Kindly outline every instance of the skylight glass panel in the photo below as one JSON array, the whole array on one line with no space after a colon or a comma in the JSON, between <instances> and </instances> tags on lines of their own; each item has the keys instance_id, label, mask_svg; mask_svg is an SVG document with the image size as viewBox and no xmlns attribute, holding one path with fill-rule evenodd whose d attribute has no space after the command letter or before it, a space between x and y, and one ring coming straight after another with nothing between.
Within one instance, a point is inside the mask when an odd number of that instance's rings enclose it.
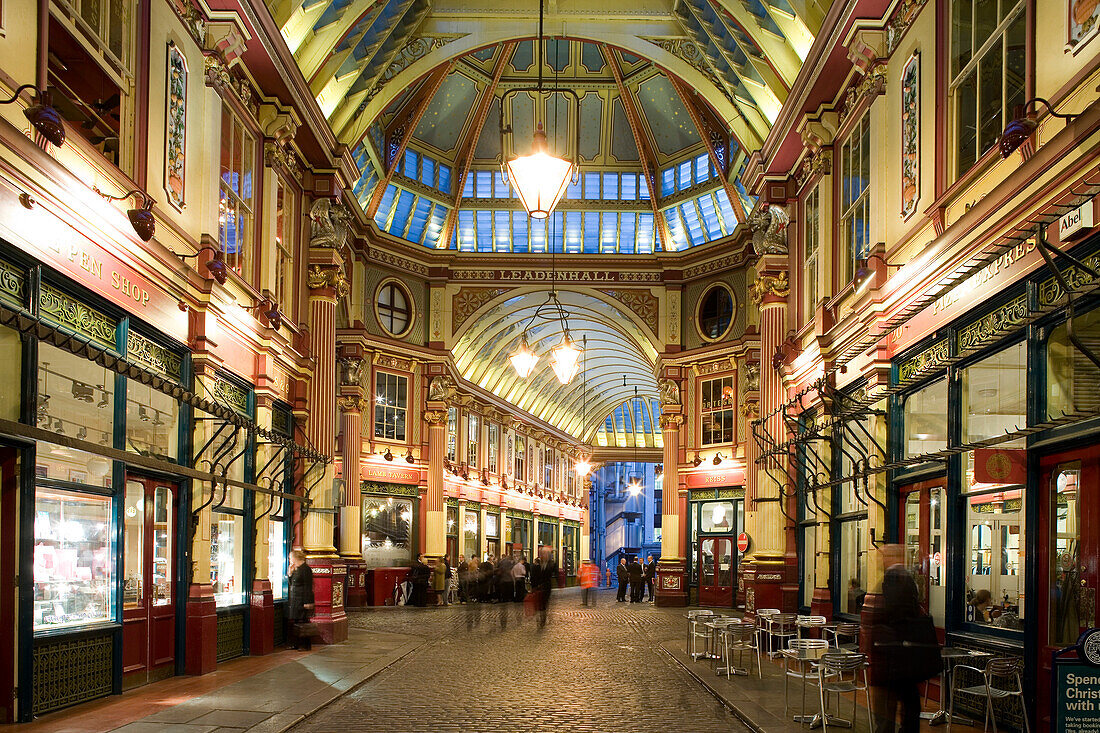
<instances>
[{"instance_id":1,"label":"skylight glass panel","mask_svg":"<svg viewBox=\"0 0 1100 733\"><path fill-rule=\"evenodd\" d=\"M477 239L477 250L480 252L492 251L493 247L492 212L486 210L476 211L477 225L476 233Z\"/></svg>"},{"instance_id":2,"label":"skylight glass panel","mask_svg":"<svg viewBox=\"0 0 1100 733\"><path fill-rule=\"evenodd\" d=\"M724 187L716 190L715 194L718 204L718 210L727 225L727 229L731 231L736 226L737 218Z\"/></svg>"},{"instance_id":3,"label":"skylight glass panel","mask_svg":"<svg viewBox=\"0 0 1100 733\"><path fill-rule=\"evenodd\" d=\"M619 177L617 173L603 173L603 187L602 198L605 200L619 200Z\"/></svg>"},{"instance_id":4,"label":"skylight glass panel","mask_svg":"<svg viewBox=\"0 0 1100 733\"><path fill-rule=\"evenodd\" d=\"M614 413L615 421L617 432L625 432L625 420L623 407L621 405L615 408Z\"/></svg>"},{"instance_id":5,"label":"skylight glass panel","mask_svg":"<svg viewBox=\"0 0 1100 733\"><path fill-rule=\"evenodd\" d=\"M463 198L475 198L475 176L472 174L468 174L465 180L463 188Z\"/></svg>"},{"instance_id":6,"label":"skylight glass panel","mask_svg":"<svg viewBox=\"0 0 1100 733\"><path fill-rule=\"evenodd\" d=\"M493 173L494 185L494 191L493 196L496 198L510 198L510 193L509 187L505 180L503 174L498 171Z\"/></svg>"},{"instance_id":7,"label":"skylight glass panel","mask_svg":"<svg viewBox=\"0 0 1100 733\"><path fill-rule=\"evenodd\" d=\"M677 191L683 191L693 185L692 170L693 164L692 160L687 160L679 164L677 172Z\"/></svg>"},{"instance_id":8,"label":"skylight glass panel","mask_svg":"<svg viewBox=\"0 0 1100 733\"><path fill-rule=\"evenodd\" d=\"M566 190L565 198L570 199L582 199L582 180L579 176L575 183L571 178Z\"/></svg>"},{"instance_id":9,"label":"skylight glass panel","mask_svg":"<svg viewBox=\"0 0 1100 733\"><path fill-rule=\"evenodd\" d=\"M531 252L546 252L546 236L548 220L537 220L531 222L530 232Z\"/></svg>"},{"instance_id":10,"label":"skylight glass panel","mask_svg":"<svg viewBox=\"0 0 1100 733\"><path fill-rule=\"evenodd\" d=\"M619 218L619 252L627 254L632 254L637 251L636 242L636 236L637 230L636 221L637 217L634 212L622 212Z\"/></svg>"},{"instance_id":11,"label":"skylight glass panel","mask_svg":"<svg viewBox=\"0 0 1100 733\"><path fill-rule=\"evenodd\" d=\"M476 242L475 219L474 212L469 210L459 210L458 214L457 239L457 245L459 250L466 251L474 251L476 248Z\"/></svg>"},{"instance_id":12,"label":"skylight glass panel","mask_svg":"<svg viewBox=\"0 0 1100 733\"><path fill-rule=\"evenodd\" d=\"M411 191L400 190L398 198L388 230L389 233L398 236L403 236L405 230L408 223L413 204L416 197Z\"/></svg>"},{"instance_id":13,"label":"skylight glass panel","mask_svg":"<svg viewBox=\"0 0 1100 733\"><path fill-rule=\"evenodd\" d=\"M448 211L447 207L437 204L433 206L425 232L423 245L434 248L438 246L440 237L442 233L443 227Z\"/></svg>"},{"instance_id":14,"label":"skylight glass panel","mask_svg":"<svg viewBox=\"0 0 1100 733\"><path fill-rule=\"evenodd\" d=\"M703 223L708 236L708 240L712 240L720 238L724 235L721 222L718 215L713 198L710 193L698 198L697 201Z\"/></svg>"},{"instance_id":15,"label":"skylight glass panel","mask_svg":"<svg viewBox=\"0 0 1100 733\"><path fill-rule=\"evenodd\" d=\"M637 200L638 189L638 174L622 174L621 181L620 200L629 201Z\"/></svg>"},{"instance_id":16,"label":"skylight glass panel","mask_svg":"<svg viewBox=\"0 0 1100 733\"><path fill-rule=\"evenodd\" d=\"M614 212L602 212L601 218L600 239L600 251L606 253L613 253L617 251L618 235L618 215Z\"/></svg>"},{"instance_id":17,"label":"skylight glass panel","mask_svg":"<svg viewBox=\"0 0 1100 733\"><path fill-rule=\"evenodd\" d=\"M410 242L421 243L422 238L428 219L432 204L430 200L421 197L417 197L406 237Z\"/></svg>"},{"instance_id":18,"label":"skylight glass panel","mask_svg":"<svg viewBox=\"0 0 1100 733\"><path fill-rule=\"evenodd\" d=\"M661 196L668 196L675 192L676 188L675 177L675 167L663 170L661 174Z\"/></svg>"},{"instance_id":19,"label":"skylight glass panel","mask_svg":"<svg viewBox=\"0 0 1100 733\"><path fill-rule=\"evenodd\" d=\"M476 189L475 198L492 198L492 171L484 170L480 170L476 172Z\"/></svg>"},{"instance_id":20,"label":"skylight glass panel","mask_svg":"<svg viewBox=\"0 0 1100 733\"><path fill-rule=\"evenodd\" d=\"M516 211L512 213L512 251L525 253L529 251L528 246L528 215L524 212Z\"/></svg>"},{"instance_id":21,"label":"skylight glass panel","mask_svg":"<svg viewBox=\"0 0 1100 733\"><path fill-rule=\"evenodd\" d=\"M692 200L688 200L679 205L683 215L691 242L693 246L701 244L707 240L704 234L697 210Z\"/></svg>"},{"instance_id":22,"label":"skylight glass panel","mask_svg":"<svg viewBox=\"0 0 1100 733\"><path fill-rule=\"evenodd\" d=\"M505 252L509 251L511 246L510 211L496 211L494 214L494 251L501 252Z\"/></svg>"},{"instance_id":23,"label":"skylight glass panel","mask_svg":"<svg viewBox=\"0 0 1100 733\"><path fill-rule=\"evenodd\" d=\"M435 161L431 158L427 156L423 156L420 177L421 183L434 188L436 187L435 174Z\"/></svg>"},{"instance_id":24,"label":"skylight glass panel","mask_svg":"<svg viewBox=\"0 0 1100 733\"><path fill-rule=\"evenodd\" d=\"M374 219L380 228L384 228L391 212L398 188L393 184L389 184L386 189L383 195Z\"/></svg>"},{"instance_id":25,"label":"skylight glass panel","mask_svg":"<svg viewBox=\"0 0 1100 733\"><path fill-rule=\"evenodd\" d=\"M546 251L551 251L560 252L564 251L563 246L564 234L566 227L564 213L560 211L556 211L545 221L548 241Z\"/></svg>"},{"instance_id":26,"label":"skylight glass panel","mask_svg":"<svg viewBox=\"0 0 1100 733\"><path fill-rule=\"evenodd\" d=\"M655 242L654 215L651 213L638 213L638 220L636 238L637 245L636 252L642 254L651 254L654 250Z\"/></svg>"},{"instance_id":27,"label":"skylight glass panel","mask_svg":"<svg viewBox=\"0 0 1100 733\"><path fill-rule=\"evenodd\" d=\"M417 181L418 178L417 170L418 166L417 161L418 157L415 151L406 149L404 159L403 174L407 177Z\"/></svg>"},{"instance_id":28,"label":"skylight glass panel","mask_svg":"<svg viewBox=\"0 0 1100 733\"><path fill-rule=\"evenodd\" d=\"M584 251L587 253L598 253L601 251L600 242L600 219L599 212L589 211L584 213Z\"/></svg>"},{"instance_id":29,"label":"skylight glass panel","mask_svg":"<svg viewBox=\"0 0 1100 733\"><path fill-rule=\"evenodd\" d=\"M600 174L596 172L584 173L584 198L587 200L596 200L600 199Z\"/></svg>"},{"instance_id":30,"label":"skylight glass panel","mask_svg":"<svg viewBox=\"0 0 1100 733\"><path fill-rule=\"evenodd\" d=\"M564 230L565 248L565 252L572 253L579 253L582 249L582 212L564 212L565 222Z\"/></svg>"},{"instance_id":31,"label":"skylight glass panel","mask_svg":"<svg viewBox=\"0 0 1100 733\"><path fill-rule=\"evenodd\" d=\"M709 161L709 155L705 153L695 158L695 183L702 183L706 181L710 178Z\"/></svg>"},{"instance_id":32,"label":"skylight glass panel","mask_svg":"<svg viewBox=\"0 0 1100 733\"><path fill-rule=\"evenodd\" d=\"M686 248L688 244L687 233L683 223L680 218L678 208L674 206L664 211L664 215L668 226L670 239L669 246L670 251L679 251Z\"/></svg>"},{"instance_id":33,"label":"skylight glass panel","mask_svg":"<svg viewBox=\"0 0 1100 733\"><path fill-rule=\"evenodd\" d=\"M451 183L452 169L447 165L439 162L438 167L438 184L437 189L446 194L451 194Z\"/></svg>"},{"instance_id":34,"label":"skylight glass panel","mask_svg":"<svg viewBox=\"0 0 1100 733\"><path fill-rule=\"evenodd\" d=\"M643 175L638 175L638 182L639 200L650 200L651 197L648 179Z\"/></svg>"}]
</instances>

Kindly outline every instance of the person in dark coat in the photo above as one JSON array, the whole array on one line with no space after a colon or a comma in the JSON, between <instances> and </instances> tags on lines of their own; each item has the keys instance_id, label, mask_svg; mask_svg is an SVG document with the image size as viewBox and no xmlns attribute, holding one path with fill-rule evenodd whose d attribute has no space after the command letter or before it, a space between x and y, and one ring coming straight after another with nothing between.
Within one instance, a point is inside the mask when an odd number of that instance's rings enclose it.
<instances>
[{"instance_id":1,"label":"person in dark coat","mask_svg":"<svg viewBox=\"0 0 1100 733\"><path fill-rule=\"evenodd\" d=\"M424 555L419 553L409 572L409 580L412 585L411 605L422 607L426 606L427 602L427 594L428 586L431 575L431 569L424 561Z\"/></svg>"},{"instance_id":2,"label":"person in dark coat","mask_svg":"<svg viewBox=\"0 0 1100 733\"><path fill-rule=\"evenodd\" d=\"M532 591L537 591L538 597L537 605L538 611L538 628L543 628L546 623L552 584L557 575L557 566L551 555L550 549L541 549L539 558L535 566L535 572L531 575Z\"/></svg>"},{"instance_id":3,"label":"person in dark coat","mask_svg":"<svg viewBox=\"0 0 1100 733\"><path fill-rule=\"evenodd\" d=\"M303 645L306 650L311 649L311 636L307 634L299 635L299 624L308 623L315 608L312 571L306 560L305 553L300 550L293 550L289 555L287 619L289 625L288 636L291 648L296 649Z\"/></svg>"},{"instance_id":4,"label":"person in dark coat","mask_svg":"<svg viewBox=\"0 0 1100 733\"><path fill-rule=\"evenodd\" d=\"M642 599L644 572L642 565L637 558L633 558L627 567L628 575L630 586L630 603L640 603Z\"/></svg>"},{"instance_id":5,"label":"person in dark coat","mask_svg":"<svg viewBox=\"0 0 1100 733\"><path fill-rule=\"evenodd\" d=\"M616 568L617 586L617 594L616 598L617 602L624 602L629 580L626 557L622 557L619 564Z\"/></svg>"},{"instance_id":6,"label":"person in dark coat","mask_svg":"<svg viewBox=\"0 0 1100 733\"><path fill-rule=\"evenodd\" d=\"M899 544L883 545L880 551L884 570L881 605L874 610L871 628L871 681L876 693L875 717L878 733L893 733L896 729L904 733L918 733L920 726L920 699L918 683L901 667L906 664L904 655L897 653L906 634L905 627L923 615L920 607L918 590L914 579L904 563L904 547ZM902 708L902 724L900 729L895 728L898 705Z\"/></svg>"},{"instance_id":7,"label":"person in dark coat","mask_svg":"<svg viewBox=\"0 0 1100 733\"><path fill-rule=\"evenodd\" d=\"M645 586L648 591L648 602L654 602L654 585L657 563L652 554L648 556L644 571L644 576Z\"/></svg>"},{"instance_id":8,"label":"person in dark coat","mask_svg":"<svg viewBox=\"0 0 1100 733\"><path fill-rule=\"evenodd\" d=\"M485 560L480 563L478 570L478 580L479 588L478 592L479 600L483 602L492 602L495 588L495 570L491 555L487 555Z\"/></svg>"}]
</instances>

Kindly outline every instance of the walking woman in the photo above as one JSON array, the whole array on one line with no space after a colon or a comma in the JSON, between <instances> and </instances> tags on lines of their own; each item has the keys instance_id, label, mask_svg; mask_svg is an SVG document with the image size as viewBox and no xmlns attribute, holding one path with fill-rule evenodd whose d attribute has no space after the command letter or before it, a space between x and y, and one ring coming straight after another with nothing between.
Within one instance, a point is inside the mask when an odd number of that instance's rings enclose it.
<instances>
[{"instance_id":1,"label":"walking woman","mask_svg":"<svg viewBox=\"0 0 1100 733\"><path fill-rule=\"evenodd\" d=\"M315 607L314 603L313 576L311 568L307 563L305 553L300 550L292 550L289 557L287 618L289 625L288 637L292 648L297 650L301 644L307 650L311 650L312 633L300 633L302 624L308 624Z\"/></svg>"}]
</instances>

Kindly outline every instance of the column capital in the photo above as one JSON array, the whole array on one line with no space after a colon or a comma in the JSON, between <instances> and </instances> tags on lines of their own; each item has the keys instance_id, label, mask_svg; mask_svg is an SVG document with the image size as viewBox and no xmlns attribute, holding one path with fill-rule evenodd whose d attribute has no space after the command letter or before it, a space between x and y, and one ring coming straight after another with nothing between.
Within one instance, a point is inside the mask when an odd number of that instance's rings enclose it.
<instances>
[{"instance_id":1,"label":"column capital","mask_svg":"<svg viewBox=\"0 0 1100 733\"><path fill-rule=\"evenodd\" d=\"M310 290L311 297L329 297L336 301L343 298L349 290L349 284L346 278L343 265L311 265L308 271L307 283Z\"/></svg>"},{"instance_id":2,"label":"column capital","mask_svg":"<svg viewBox=\"0 0 1100 733\"><path fill-rule=\"evenodd\" d=\"M790 285L786 271L780 271L776 273L760 272L748 289L750 298L756 306L777 305L783 305L790 293Z\"/></svg>"},{"instance_id":3,"label":"column capital","mask_svg":"<svg viewBox=\"0 0 1100 733\"><path fill-rule=\"evenodd\" d=\"M433 426L437 425L441 426L444 425L447 419L447 410L433 409L423 412L423 418L428 424Z\"/></svg>"},{"instance_id":4,"label":"column capital","mask_svg":"<svg viewBox=\"0 0 1100 733\"><path fill-rule=\"evenodd\" d=\"M337 404L341 411L345 413L360 413L369 407L371 401L361 397L360 396L342 396L338 398Z\"/></svg>"},{"instance_id":5,"label":"column capital","mask_svg":"<svg viewBox=\"0 0 1100 733\"><path fill-rule=\"evenodd\" d=\"M679 413L666 413L659 416L659 424L662 431L677 430L684 422L684 415Z\"/></svg>"}]
</instances>

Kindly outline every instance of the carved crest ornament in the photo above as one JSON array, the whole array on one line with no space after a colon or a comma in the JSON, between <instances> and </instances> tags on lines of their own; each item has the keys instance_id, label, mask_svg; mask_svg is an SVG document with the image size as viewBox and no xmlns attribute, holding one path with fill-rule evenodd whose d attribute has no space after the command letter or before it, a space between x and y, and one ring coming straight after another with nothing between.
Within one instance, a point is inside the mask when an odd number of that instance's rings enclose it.
<instances>
[{"instance_id":1,"label":"carved crest ornament","mask_svg":"<svg viewBox=\"0 0 1100 733\"><path fill-rule=\"evenodd\" d=\"M789 216L783 208L773 204L763 203L749 215L747 222L752 232L752 239L755 252L759 255L770 254L787 254L788 250L787 239L787 226L789 222Z\"/></svg>"},{"instance_id":2,"label":"carved crest ornament","mask_svg":"<svg viewBox=\"0 0 1100 733\"><path fill-rule=\"evenodd\" d=\"M784 271L774 275L760 274L749 288L750 298L755 305L759 306L767 296L772 295L781 298L788 297L790 290L787 273Z\"/></svg>"}]
</instances>

